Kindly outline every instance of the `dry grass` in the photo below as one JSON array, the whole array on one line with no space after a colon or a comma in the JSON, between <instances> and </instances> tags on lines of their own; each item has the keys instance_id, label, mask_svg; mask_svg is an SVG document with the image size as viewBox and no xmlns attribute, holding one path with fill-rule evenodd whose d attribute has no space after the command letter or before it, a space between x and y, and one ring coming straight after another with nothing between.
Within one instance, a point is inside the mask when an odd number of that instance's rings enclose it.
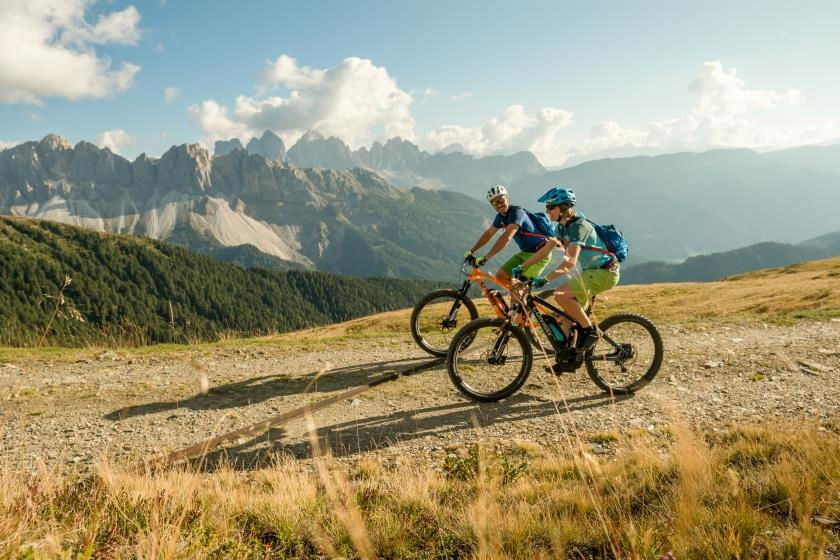
<instances>
[{"instance_id":1,"label":"dry grass","mask_svg":"<svg viewBox=\"0 0 840 560\"><path fill-rule=\"evenodd\" d=\"M600 298L596 306L596 312L601 318L617 312L634 312L643 314L655 320L667 322L693 322L709 320L748 320L789 323L799 320L840 317L840 257L753 272L715 282L618 286ZM411 310L402 310L367 317L348 322L303 332L320 339L353 336L378 336L405 333ZM477 302L482 314L490 315L489 306L480 298ZM277 339L282 340L292 335L280 335Z\"/></svg>"},{"instance_id":2,"label":"dry grass","mask_svg":"<svg viewBox=\"0 0 840 560\"><path fill-rule=\"evenodd\" d=\"M658 558L672 550L676 558L823 558L827 548L840 546L840 439L836 432L819 432L812 426L779 426L740 429L723 435L695 433L674 425L668 434L641 433L618 437L619 454L610 459L592 457L584 451L558 452L520 445L484 444L447 457L436 469L422 469L406 463L389 469L370 456L346 472L328 457L321 457L312 464L279 460L274 468L245 474L225 470L206 476L182 470L137 474L100 464L95 476L80 480L46 472L28 477L0 470L0 557L163 558L316 558L320 557L373 558Z\"/></svg>"}]
</instances>

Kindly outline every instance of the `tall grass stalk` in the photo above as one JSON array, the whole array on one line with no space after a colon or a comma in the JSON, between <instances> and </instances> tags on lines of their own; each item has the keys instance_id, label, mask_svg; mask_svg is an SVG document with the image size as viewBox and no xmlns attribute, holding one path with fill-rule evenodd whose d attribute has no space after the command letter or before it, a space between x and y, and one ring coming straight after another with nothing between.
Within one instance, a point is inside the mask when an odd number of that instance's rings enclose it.
<instances>
[{"instance_id":1,"label":"tall grass stalk","mask_svg":"<svg viewBox=\"0 0 840 560\"><path fill-rule=\"evenodd\" d=\"M125 557L186 558L319 558L323 557L372 558L661 558L671 550L676 558L824 558L840 547L840 425L821 433L813 425L737 427L724 434L700 433L675 424L667 434L642 431L619 434L614 457L581 457L578 449L514 446L504 441L490 441L428 466L403 461L388 467L373 455L352 464L337 461L325 450L310 423L315 458L311 462L279 457L271 468L246 473L221 465L207 473L191 468L139 472L101 461L91 475L81 476L40 466L32 475L0 466L0 558L116 558Z\"/></svg>"},{"instance_id":2,"label":"tall grass stalk","mask_svg":"<svg viewBox=\"0 0 840 560\"><path fill-rule=\"evenodd\" d=\"M72 280L69 275L65 275L62 286L59 290L58 294L54 295L46 294L42 294L48 299L52 299L55 303L51 316L37 344L38 348L42 345L51 327L54 320L60 309L65 303L64 292L67 287L71 284Z\"/></svg>"}]
</instances>

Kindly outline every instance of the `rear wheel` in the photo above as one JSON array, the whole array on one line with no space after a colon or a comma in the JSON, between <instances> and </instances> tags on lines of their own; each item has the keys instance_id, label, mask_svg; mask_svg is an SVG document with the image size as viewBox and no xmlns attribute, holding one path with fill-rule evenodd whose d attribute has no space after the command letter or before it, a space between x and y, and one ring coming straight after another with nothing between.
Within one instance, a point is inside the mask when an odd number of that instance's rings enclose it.
<instances>
[{"instance_id":1,"label":"rear wheel","mask_svg":"<svg viewBox=\"0 0 840 560\"><path fill-rule=\"evenodd\" d=\"M600 388L608 392L621 395L633 393L648 384L657 374L661 366L663 358L663 344L661 336L655 325L644 316L633 314L619 314L608 317L598 325L604 336L599 339L596 345L585 354L584 358L587 371L593 382Z\"/></svg>"},{"instance_id":2,"label":"rear wheel","mask_svg":"<svg viewBox=\"0 0 840 560\"><path fill-rule=\"evenodd\" d=\"M501 318L487 318L472 321L458 332L452 340L447 357L447 369L451 380L458 390L473 400L484 402L494 402L505 398L516 392L525 382L532 368L533 356L531 346L523 330L510 324Z\"/></svg>"},{"instance_id":3,"label":"rear wheel","mask_svg":"<svg viewBox=\"0 0 840 560\"><path fill-rule=\"evenodd\" d=\"M410 323L411 334L420 348L432 355L440 357L446 356L451 340L459 325L462 326L478 317L478 312L473 302L467 297L461 298L459 291L446 289L434 291L426 295L417 303L412 312ZM451 318L450 315L453 306L457 302L459 307Z\"/></svg>"}]
</instances>

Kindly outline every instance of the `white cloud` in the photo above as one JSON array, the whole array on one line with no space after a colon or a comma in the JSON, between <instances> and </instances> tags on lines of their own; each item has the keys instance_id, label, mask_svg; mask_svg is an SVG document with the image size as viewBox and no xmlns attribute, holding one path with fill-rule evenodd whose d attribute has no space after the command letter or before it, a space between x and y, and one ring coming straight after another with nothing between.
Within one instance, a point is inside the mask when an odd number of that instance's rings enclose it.
<instances>
[{"instance_id":1,"label":"white cloud","mask_svg":"<svg viewBox=\"0 0 840 560\"><path fill-rule=\"evenodd\" d=\"M746 88L744 80L737 77L735 67L725 71L720 61L712 61L702 64L700 75L689 85L689 90L697 95L698 99L693 112L702 115L733 115L743 113L752 109L773 107L780 104L798 105L805 101L801 91L791 89L784 92L777 92L770 90L751 90Z\"/></svg>"},{"instance_id":2,"label":"white cloud","mask_svg":"<svg viewBox=\"0 0 840 560\"><path fill-rule=\"evenodd\" d=\"M0 151L2 151L13 147L21 143L18 141L6 141L0 140Z\"/></svg>"},{"instance_id":3,"label":"white cloud","mask_svg":"<svg viewBox=\"0 0 840 560\"><path fill-rule=\"evenodd\" d=\"M0 7L0 102L40 104L43 97L63 97L71 100L105 97L124 90L132 85L134 76L141 68L127 61L114 71L109 59L97 55L92 45L108 43L136 44L141 34L138 28L140 13L132 6L121 11L102 14L94 25L87 21L86 13L93 0L2 0Z\"/></svg>"},{"instance_id":4,"label":"white cloud","mask_svg":"<svg viewBox=\"0 0 840 560\"><path fill-rule=\"evenodd\" d=\"M123 130L121 129L115 129L100 133L96 138L96 144L102 148L108 148L112 152L116 154L120 154L123 147L134 144L134 139Z\"/></svg>"},{"instance_id":5,"label":"white cloud","mask_svg":"<svg viewBox=\"0 0 840 560\"><path fill-rule=\"evenodd\" d=\"M140 38L140 31L138 27L140 19L140 15L135 7L130 6L124 10L118 12L114 12L101 16L94 27L90 29L89 36L85 42L104 43L112 42L116 43L136 45Z\"/></svg>"},{"instance_id":6,"label":"white cloud","mask_svg":"<svg viewBox=\"0 0 840 560\"><path fill-rule=\"evenodd\" d=\"M209 136L202 141L212 146L215 140L223 140L236 137L245 140L257 134L251 130L248 125L234 120L228 114L227 108L210 99L198 105L191 105L188 109L188 113L193 121Z\"/></svg>"},{"instance_id":7,"label":"white cloud","mask_svg":"<svg viewBox=\"0 0 840 560\"><path fill-rule=\"evenodd\" d=\"M655 148L662 152L681 150L701 150L716 147L787 147L805 144L815 144L840 136L840 128L832 121L807 126L788 128L767 127L750 118L750 113L783 105L796 106L806 102L803 93L795 88L783 91L748 89L744 80L738 77L735 68L726 70L718 60L702 64L698 77L691 82L688 89L697 98L689 114L669 119L650 122L644 130L621 127L617 122L609 121L593 127L590 137L572 151L579 154L591 154L620 147Z\"/></svg>"},{"instance_id":8,"label":"white cloud","mask_svg":"<svg viewBox=\"0 0 840 560\"><path fill-rule=\"evenodd\" d=\"M474 94L471 92L467 91L460 94L451 96L451 100L456 101L458 101L470 98Z\"/></svg>"},{"instance_id":9,"label":"white cloud","mask_svg":"<svg viewBox=\"0 0 840 560\"><path fill-rule=\"evenodd\" d=\"M154 46L153 51L154 53L161 54L165 52L165 50L164 46L162 42L159 42Z\"/></svg>"},{"instance_id":10,"label":"white cloud","mask_svg":"<svg viewBox=\"0 0 840 560\"><path fill-rule=\"evenodd\" d=\"M178 87L171 86L164 89L164 99L166 103L171 103L177 99L178 99L180 95L180 91Z\"/></svg>"},{"instance_id":11,"label":"white cloud","mask_svg":"<svg viewBox=\"0 0 840 560\"><path fill-rule=\"evenodd\" d=\"M287 142L293 141L309 128L325 135L336 135L354 147L369 143L376 139L398 136L408 139L414 138L414 121L410 109L413 98L410 94L400 89L385 68L375 66L370 60L351 57L328 69L321 69L298 65L295 59L286 55L282 55L267 66L260 79L257 98L241 95L236 98L232 113L224 106L213 100L207 100L188 109L190 116L208 136L205 141L238 137L244 140L267 129L274 131ZM285 96L266 96L277 88L285 90Z\"/></svg>"},{"instance_id":12,"label":"white cloud","mask_svg":"<svg viewBox=\"0 0 840 560\"><path fill-rule=\"evenodd\" d=\"M528 150L533 152L543 161L553 160L556 149L555 137L560 130L569 126L572 121L572 113L558 108L542 108L533 116L528 115L522 105L510 105L503 113L501 117L491 119L479 127L464 127L457 125L450 125L437 128L425 134L421 140L421 146L434 152L454 143L461 144L468 153L479 156Z\"/></svg>"}]
</instances>

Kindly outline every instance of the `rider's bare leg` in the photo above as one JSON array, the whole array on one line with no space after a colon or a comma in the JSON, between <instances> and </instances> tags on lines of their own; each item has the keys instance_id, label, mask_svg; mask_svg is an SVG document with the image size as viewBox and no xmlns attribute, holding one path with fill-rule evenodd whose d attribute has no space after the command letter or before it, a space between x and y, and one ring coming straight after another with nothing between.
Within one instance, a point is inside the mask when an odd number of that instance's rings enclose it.
<instances>
[{"instance_id":1,"label":"rider's bare leg","mask_svg":"<svg viewBox=\"0 0 840 560\"><path fill-rule=\"evenodd\" d=\"M591 327L591 321L582 308L568 284L564 284L556 289L554 293L555 299L559 306L583 328ZM562 325L565 333L568 337L570 326L567 321L563 321Z\"/></svg>"},{"instance_id":2,"label":"rider's bare leg","mask_svg":"<svg viewBox=\"0 0 840 560\"><path fill-rule=\"evenodd\" d=\"M505 270L501 269L496 272L496 279L498 283L506 289L510 290L511 284L511 278Z\"/></svg>"}]
</instances>

